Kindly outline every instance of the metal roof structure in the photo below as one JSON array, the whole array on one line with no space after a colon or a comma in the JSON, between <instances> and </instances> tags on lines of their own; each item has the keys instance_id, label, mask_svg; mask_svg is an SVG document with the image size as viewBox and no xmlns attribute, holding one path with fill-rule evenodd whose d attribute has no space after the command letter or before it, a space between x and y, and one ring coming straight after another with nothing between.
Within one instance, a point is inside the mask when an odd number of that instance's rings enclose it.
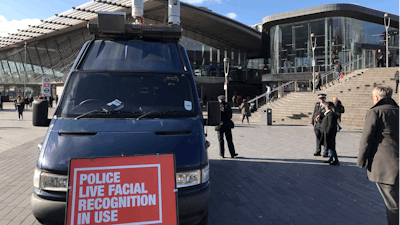
<instances>
[{"instance_id":1,"label":"metal roof structure","mask_svg":"<svg viewBox=\"0 0 400 225\"><path fill-rule=\"evenodd\" d=\"M78 29L86 26L89 21L96 21L98 11L122 12L126 12L128 16L131 12L132 0L93 0L91 1L49 18L41 21L41 24L29 27L28 29L20 30L16 33L11 34L7 37L0 37L0 51L14 47L23 45L25 41L28 43L33 42L53 36ZM213 37L217 36L226 43L254 53L256 55L261 43L261 33L254 29L248 26L226 17L213 12L203 7L198 7L185 3L181 2L181 16L182 26L187 28L195 30ZM165 21L168 2L167 0L144 0L144 16L161 21Z\"/></svg>"},{"instance_id":2,"label":"metal roof structure","mask_svg":"<svg viewBox=\"0 0 400 225\"><path fill-rule=\"evenodd\" d=\"M11 34L7 37L0 37L0 48L8 47L12 47L12 45L24 43L25 41L29 42L37 40L35 38L43 37L49 35L53 36L59 34L63 32L68 31L67 27L68 28L76 26L81 27L86 25L88 21L95 20L97 19L97 12L102 11L123 11L127 9L131 8L132 0L93 0L64 12L44 20L41 20L41 24L33 26L29 26L29 28L24 30L18 30L18 32L14 34Z\"/></svg>"},{"instance_id":3,"label":"metal roof structure","mask_svg":"<svg viewBox=\"0 0 400 225\"><path fill-rule=\"evenodd\" d=\"M131 13L132 0L93 0L41 21L39 25L31 26L7 37L0 37L0 89L2 83L7 85L27 83L31 84L40 83L43 76L48 76L55 82L62 82L62 78L68 74L80 50L85 42L93 40L94 36L90 34L87 28L88 22L97 22L97 15L98 11L125 12L127 16L127 23L132 22ZM193 56L193 63L199 65L206 59L196 47L200 43L206 51L210 52L212 47L213 54L206 60L219 60L216 54L227 54L227 51L235 52L231 57L242 58L242 67L246 59L258 57L261 43L261 32L227 17L213 12L207 8L195 6L181 2L181 9L182 43L187 45L188 54ZM168 20L168 0L144 0L144 23L159 25L166 24Z\"/></svg>"}]
</instances>

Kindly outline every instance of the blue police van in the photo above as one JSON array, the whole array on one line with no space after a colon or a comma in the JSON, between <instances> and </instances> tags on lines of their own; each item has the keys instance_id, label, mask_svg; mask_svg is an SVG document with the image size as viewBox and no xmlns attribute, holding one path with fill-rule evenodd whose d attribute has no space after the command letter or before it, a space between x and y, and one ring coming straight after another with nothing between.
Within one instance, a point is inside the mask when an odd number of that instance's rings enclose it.
<instances>
[{"instance_id":1,"label":"blue police van","mask_svg":"<svg viewBox=\"0 0 400 225\"><path fill-rule=\"evenodd\" d=\"M220 118L218 103L210 103L208 118L204 120L192 71L186 51L179 41L181 34L181 26L125 25L125 31L121 33L113 33L108 30L103 32L100 25L88 24L91 33L95 34L95 39L84 44L67 78L55 112L51 119L41 120L41 100L35 100L33 117L34 125L49 127L43 143L39 145L40 151L34 175L34 188L31 200L33 214L42 224L64 224L66 208L66 196L68 185L68 167L70 158L82 158L161 153L174 153L176 161L176 181L178 192L179 224L207 224L210 189L209 178L210 170L207 152L208 143L205 137L204 125L218 125Z\"/></svg>"}]
</instances>

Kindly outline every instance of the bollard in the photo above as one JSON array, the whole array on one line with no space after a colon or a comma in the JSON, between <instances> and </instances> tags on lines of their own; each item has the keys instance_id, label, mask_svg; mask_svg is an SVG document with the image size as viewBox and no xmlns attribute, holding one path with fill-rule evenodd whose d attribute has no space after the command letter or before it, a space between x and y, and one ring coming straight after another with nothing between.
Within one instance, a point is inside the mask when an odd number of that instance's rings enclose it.
<instances>
[{"instance_id":1,"label":"bollard","mask_svg":"<svg viewBox=\"0 0 400 225\"><path fill-rule=\"evenodd\" d=\"M268 126L272 125L272 109L270 108L266 108L268 109L263 109L260 111L261 119L261 124L264 125L268 125Z\"/></svg>"},{"instance_id":2,"label":"bollard","mask_svg":"<svg viewBox=\"0 0 400 225\"><path fill-rule=\"evenodd\" d=\"M48 118L48 101L44 99L35 99L33 103L32 114L32 120L33 126L47 126L49 125Z\"/></svg>"}]
</instances>

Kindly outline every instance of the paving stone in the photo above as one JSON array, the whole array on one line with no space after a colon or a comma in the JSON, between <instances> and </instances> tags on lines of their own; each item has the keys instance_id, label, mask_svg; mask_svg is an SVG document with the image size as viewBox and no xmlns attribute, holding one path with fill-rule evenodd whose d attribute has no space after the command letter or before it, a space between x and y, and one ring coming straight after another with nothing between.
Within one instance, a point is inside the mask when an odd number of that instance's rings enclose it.
<instances>
[{"instance_id":1,"label":"paving stone","mask_svg":"<svg viewBox=\"0 0 400 225\"><path fill-rule=\"evenodd\" d=\"M311 126L290 126L284 125L262 126L256 122L247 127L238 123L238 119L234 119L236 125L232 132L235 147L239 157L235 159L219 159L217 134L212 127L208 127L208 140L212 143L209 149L211 194L209 210L209 225L254 224L322 224L326 225L337 224L371 224L375 225L386 224L385 206L375 184L366 179L366 170L355 167L358 151L358 146L361 135L360 130L344 128L337 136L337 147L341 166L330 166L323 163L325 158L313 156L315 141L314 133ZM38 154L37 144L43 141L47 128L32 126L31 111L26 112L24 121L17 121L15 111L0 111L0 199L0 224L21 224L26 225L39 224L31 213L30 198L33 189L32 180Z\"/></svg>"}]
</instances>

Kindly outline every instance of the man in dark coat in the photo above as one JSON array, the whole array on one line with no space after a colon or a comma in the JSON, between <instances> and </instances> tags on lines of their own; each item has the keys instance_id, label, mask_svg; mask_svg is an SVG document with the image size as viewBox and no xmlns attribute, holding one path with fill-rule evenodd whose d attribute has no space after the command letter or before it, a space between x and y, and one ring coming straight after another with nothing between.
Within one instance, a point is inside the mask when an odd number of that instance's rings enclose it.
<instances>
[{"instance_id":1,"label":"man in dark coat","mask_svg":"<svg viewBox=\"0 0 400 225\"><path fill-rule=\"evenodd\" d=\"M243 122L246 116L247 120L247 125L249 125L250 108L250 106L246 99L245 100L244 98L242 103L239 107L239 108L241 111L242 115L242 119L241 123L243 124Z\"/></svg>"},{"instance_id":2,"label":"man in dark coat","mask_svg":"<svg viewBox=\"0 0 400 225\"><path fill-rule=\"evenodd\" d=\"M397 70L394 77L396 82L396 89L395 93L397 93L398 89L399 79L399 70Z\"/></svg>"},{"instance_id":3,"label":"man in dark coat","mask_svg":"<svg viewBox=\"0 0 400 225\"><path fill-rule=\"evenodd\" d=\"M392 98L392 88L383 86L378 86L374 88L373 95L374 106L366 113L365 124L360 144L357 162L357 166L361 168L367 166L367 176L369 180L376 183L386 205L387 220L389 225L399 224L399 136L399 107Z\"/></svg>"},{"instance_id":4,"label":"man in dark coat","mask_svg":"<svg viewBox=\"0 0 400 225\"><path fill-rule=\"evenodd\" d=\"M383 59L384 61L383 56L383 54L379 48L378 51L376 55L377 61L377 67L381 67L379 66L383 67L383 61L384 63Z\"/></svg>"},{"instance_id":5,"label":"man in dark coat","mask_svg":"<svg viewBox=\"0 0 400 225\"><path fill-rule=\"evenodd\" d=\"M218 135L219 144L220 150L220 158L224 158L224 140L223 138L224 134L227 141L228 147L231 157L232 158L236 157L238 155L235 151L232 139L232 134L231 130L234 126L234 124L232 120L231 121L232 115L232 110L230 106L226 101L225 103L225 96L221 94L218 98L220 105L221 117L221 121L220 125L216 126L215 130L217 131Z\"/></svg>"},{"instance_id":6,"label":"man in dark coat","mask_svg":"<svg viewBox=\"0 0 400 225\"><path fill-rule=\"evenodd\" d=\"M335 112L337 119L337 131L340 131L341 129L340 125L338 124L341 123L341 118L342 108L343 106L341 102L337 97L333 97L333 103L335 108Z\"/></svg>"},{"instance_id":7,"label":"man in dark coat","mask_svg":"<svg viewBox=\"0 0 400 225\"><path fill-rule=\"evenodd\" d=\"M327 102L325 106L325 111L324 116L321 122L321 130L323 134L324 138L324 145L329 152L330 157L328 161L325 161L325 163L329 163L331 165L339 165L339 162L336 150L336 146L337 122L337 116L335 112L336 110L334 104L331 102Z\"/></svg>"},{"instance_id":8,"label":"man in dark coat","mask_svg":"<svg viewBox=\"0 0 400 225\"><path fill-rule=\"evenodd\" d=\"M388 67L391 67L393 59L393 55L389 52L391 51L388 51Z\"/></svg>"},{"instance_id":9,"label":"man in dark coat","mask_svg":"<svg viewBox=\"0 0 400 225\"><path fill-rule=\"evenodd\" d=\"M321 77L318 72L315 72L315 90L321 90L321 82L322 84L321 80Z\"/></svg>"},{"instance_id":10,"label":"man in dark coat","mask_svg":"<svg viewBox=\"0 0 400 225\"><path fill-rule=\"evenodd\" d=\"M324 142L323 138L323 134L321 130L321 125L320 121L322 121L323 117L324 117L326 100L326 95L324 94L319 94L318 96L319 100L320 101L315 104L314 111L312 117L311 125L314 126L314 130L316 137L316 150L314 154L314 156L321 156L321 147L323 142ZM324 148L323 157L329 157L327 149L325 145ZM320 120L317 121L315 120L319 115Z\"/></svg>"}]
</instances>

